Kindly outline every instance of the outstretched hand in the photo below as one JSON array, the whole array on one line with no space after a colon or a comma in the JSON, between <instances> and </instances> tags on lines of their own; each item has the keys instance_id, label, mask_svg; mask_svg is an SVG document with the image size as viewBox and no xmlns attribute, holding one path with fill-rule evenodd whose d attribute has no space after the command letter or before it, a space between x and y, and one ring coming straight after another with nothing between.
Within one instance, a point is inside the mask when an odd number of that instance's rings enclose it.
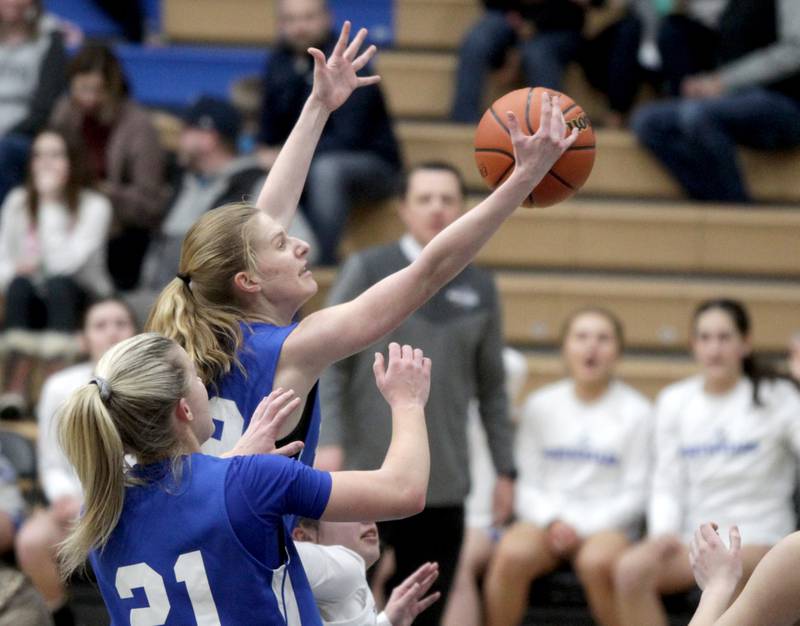
<instances>
[{"instance_id":1,"label":"outstretched hand","mask_svg":"<svg viewBox=\"0 0 800 626\"><path fill-rule=\"evenodd\" d=\"M423 355L423 350L413 348L409 345L400 346L393 341L389 346L389 362L387 367L384 366L384 356L380 353L376 353L373 368L375 379L379 390L390 406L415 404L423 407L427 401L430 388L431 360Z\"/></svg>"},{"instance_id":2,"label":"outstretched hand","mask_svg":"<svg viewBox=\"0 0 800 626\"><path fill-rule=\"evenodd\" d=\"M228 456L263 454L277 454L290 457L299 453L303 448L304 444L300 441L292 442L280 448L275 447L279 432L285 421L298 407L301 401L292 389L285 391L281 388L277 388L261 401L254 412L247 429Z\"/></svg>"},{"instance_id":3,"label":"outstretched hand","mask_svg":"<svg viewBox=\"0 0 800 626\"><path fill-rule=\"evenodd\" d=\"M507 126L514 150L516 163L515 172L531 178L536 184L545 175L561 156L576 141L579 131L575 127L568 135L566 131L567 127L560 105L560 96L552 95L545 91L542 96L539 127L533 135L527 135L521 131L517 116L511 110L506 113Z\"/></svg>"},{"instance_id":4,"label":"outstretched hand","mask_svg":"<svg viewBox=\"0 0 800 626\"><path fill-rule=\"evenodd\" d=\"M417 616L440 598L440 592L435 592L425 597L425 595L439 574L437 563L425 563L407 578L397 587L393 589L385 610L386 615L393 626L409 626Z\"/></svg>"},{"instance_id":5,"label":"outstretched hand","mask_svg":"<svg viewBox=\"0 0 800 626\"><path fill-rule=\"evenodd\" d=\"M355 89L380 82L380 76L374 75L360 78L357 74L370 60L376 52L376 46L370 45L360 56L358 53L367 36L368 30L362 27L351 42L349 42L351 26L350 21L345 21L338 40L329 58L326 59L324 53L316 48L309 48L308 53L314 58L314 81L311 95L324 105L331 112L341 106Z\"/></svg>"},{"instance_id":6,"label":"outstretched hand","mask_svg":"<svg viewBox=\"0 0 800 626\"><path fill-rule=\"evenodd\" d=\"M718 526L713 523L707 523L700 526L695 532L690 547L689 558L697 584L703 590L713 586L718 586L733 592L742 576L742 561L740 553L741 545L741 537L737 526L731 527L729 532L730 548L726 547L717 532Z\"/></svg>"}]
</instances>

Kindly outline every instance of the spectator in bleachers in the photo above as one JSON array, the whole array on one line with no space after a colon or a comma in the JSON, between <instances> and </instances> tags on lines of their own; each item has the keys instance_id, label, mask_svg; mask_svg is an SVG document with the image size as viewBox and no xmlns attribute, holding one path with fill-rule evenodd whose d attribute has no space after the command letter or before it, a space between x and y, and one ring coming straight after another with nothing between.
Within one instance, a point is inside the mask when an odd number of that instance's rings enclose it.
<instances>
[{"instance_id":1,"label":"spectator in bleachers","mask_svg":"<svg viewBox=\"0 0 800 626\"><path fill-rule=\"evenodd\" d=\"M484 93L489 71L503 66L511 49L519 49L523 76L528 86L539 86L561 90L563 76L567 65L578 57L583 41L582 34L586 12L590 6L601 6L606 0L484 0L485 12L465 37L460 47L454 99L451 111L451 119L457 122L474 123L483 115Z\"/></svg>"},{"instance_id":2,"label":"spectator in bleachers","mask_svg":"<svg viewBox=\"0 0 800 626\"><path fill-rule=\"evenodd\" d=\"M752 199L743 178L736 150L737 144L764 150L780 150L800 145L800 4L795 0L730 0L719 19L718 54L721 64L713 71L686 77L681 84L682 98L648 104L634 113L631 124L640 141L653 152L693 199L723 202L747 202Z\"/></svg>"},{"instance_id":3,"label":"spectator in bleachers","mask_svg":"<svg viewBox=\"0 0 800 626\"><path fill-rule=\"evenodd\" d=\"M517 521L503 536L488 569L485 585L487 623L491 626L513 626L520 622L527 606L531 582L570 562L583 586L593 618L604 626L618 623L613 592L613 569L616 562L638 533L645 513L649 468L652 405L645 397L613 375L623 349L623 326L611 312L590 307L571 314L562 333L562 354L570 376L530 394L521 413L516 444L519 473L516 498Z\"/></svg>"},{"instance_id":4,"label":"spectator in bleachers","mask_svg":"<svg viewBox=\"0 0 800 626\"><path fill-rule=\"evenodd\" d=\"M492 490L496 477L489 447L481 424L477 406L475 402L470 405L468 430L469 460L471 489L465 504L465 535L455 577L442 622L443 626L481 626L483 613L479 582L485 572L502 531L493 518ZM506 347L503 351L503 360L506 377L506 389L510 402L515 406L527 378L528 368L525 356L516 350Z\"/></svg>"},{"instance_id":5,"label":"spectator in bleachers","mask_svg":"<svg viewBox=\"0 0 800 626\"><path fill-rule=\"evenodd\" d=\"M628 9L622 18L605 29L588 44L583 55L584 68L592 85L607 95L609 112L605 120L605 126L616 128L624 126L641 86L645 83L651 84L657 92L679 97L681 81L688 76L713 69L717 50L716 23L728 0L686 0L676 7L670 7L671 13L665 14L666 7L659 8L653 0L628 0Z\"/></svg>"},{"instance_id":6,"label":"spectator in bleachers","mask_svg":"<svg viewBox=\"0 0 800 626\"><path fill-rule=\"evenodd\" d=\"M43 14L40 0L1 0L0 5L0 203L12 188L23 182L33 137L45 126L54 104L66 85L66 54L62 37L55 18Z\"/></svg>"},{"instance_id":7,"label":"spectator in bleachers","mask_svg":"<svg viewBox=\"0 0 800 626\"><path fill-rule=\"evenodd\" d=\"M493 276L470 265L386 338L363 351L331 366L321 380L320 392L324 415L316 464L323 469L349 469L366 470L379 467L390 440L390 416L365 381L371 376L373 355L391 339L422 345L432 359L448 365L433 369L427 424L431 449L431 474L425 510L412 518L380 524L384 542L393 547L397 566L387 588L396 587L424 562L435 561L440 565L440 576L434 589L442 591L442 600L419 617L419 623L438 625L453 578L461 547L464 524L464 502L469 490L469 459L467 451L468 406L471 398L478 397L480 414L498 475L494 485L494 518L498 524L506 522L511 513L515 470L512 457L512 427L504 381L500 306ZM420 255L424 246L461 215L465 208L465 188L460 173L449 164L435 162L418 165L407 175L399 212L408 232L399 241L354 254L344 265L329 296L329 305L347 302L387 276L407 266Z\"/></svg>"},{"instance_id":8,"label":"spectator in bleachers","mask_svg":"<svg viewBox=\"0 0 800 626\"><path fill-rule=\"evenodd\" d=\"M798 526L793 499L797 483L796 469L800 451L800 394L789 381L772 379L756 365L752 355L750 319L743 305L733 300L721 299L702 302L693 316L692 348L701 373L665 388L657 400L655 450L656 462L647 519L648 538L625 553L619 561L615 575L618 604L622 624L657 626L668 624L659 594L683 592L695 586L688 556L688 545L698 525L711 519L724 528L737 524L745 541L742 551L745 581L769 548Z\"/></svg>"},{"instance_id":9,"label":"spectator in bleachers","mask_svg":"<svg viewBox=\"0 0 800 626\"><path fill-rule=\"evenodd\" d=\"M356 90L344 104L331 115L322 132L308 176L301 206L319 243L320 263L333 265L337 259L337 247L352 207L357 203L385 199L394 193L401 160L397 143L379 85L369 85ZM279 0L277 4L280 41L270 54L265 73L261 123L258 141L261 147L259 153L266 167L270 167L298 118L312 88L314 67L313 60L307 51L311 46L319 49L329 56L337 40L326 0Z\"/></svg>"},{"instance_id":10,"label":"spectator in bleachers","mask_svg":"<svg viewBox=\"0 0 800 626\"><path fill-rule=\"evenodd\" d=\"M83 168L84 158L72 142L57 131L45 130L37 136L33 144L27 183L7 195L0 218L0 286L5 296L5 327L1 338L6 352L4 402L6 410L19 412L27 406L26 391L36 357L57 361L75 356L78 346L76 336L86 295L106 295L113 289L106 267L105 248L112 216L111 205L106 197L88 188Z\"/></svg>"},{"instance_id":11,"label":"spectator in bleachers","mask_svg":"<svg viewBox=\"0 0 800 626\"><path fill-rule=\"evenodd\" d=\"M87 151L89 168L101 191L108 196L114 209L114 219L108 249L108 265L116 288L122 290L132 289L138 281L141 263L152 232L162 217L169 196L165 180L165 155L159 142L159 138L147 112L129 98L127 82L119 62L111 50L104 45L88 44L74 56L69 65L69 92L57 103L50 122L74 140L82 142Z\"/></svg>"},{"instance_id":12,"label":"spectator in bleachers","mask_svg":"<svg viewBox=\"0 0 800 626\"><path fill-rule=\"evenodd\" d=\"M181 171L175 185L175 192L160 228L152 239L145 256L139 288L130 294L129 300L143 320L161 289L174 278L178 270L182 242L188 230L204 212L229 203L255 200L264 184L266 172L255 156L237 156L236 147L240 126L240 115L229 102L203 95L190 107L185 116L185 124L179 139L178 158ZM313 243L313 236L303 217L298 215L289 229L292 235ZM309 261L314 262L313 254Z\"/></svg>"},{"instance_id":13,"label":"spectator in bleachers","mask_svg":"<svg viewBox=\"0 0 800 626\"><path fill-rule=\"evenodd\" d=\"M42 595L53 614L56 625L69 622L70 610L66 602L66 592L59 575L56 559L56 548L66 537L70 525L78 516L83 500L80 482L58 444L56 423L58 410L72 392L90 379L95 365L104 352L113 345L136 334L137 324L134 315L124 302L115 298L106 298L93 303L86 311L82 333L82 344L90 360L65 369L49 377L44 384L37 410L38 430L37 458L39 479L48 504L47 509L39 509L21 526L16 542L17 563Z\"/></svg>"}]
</instances>

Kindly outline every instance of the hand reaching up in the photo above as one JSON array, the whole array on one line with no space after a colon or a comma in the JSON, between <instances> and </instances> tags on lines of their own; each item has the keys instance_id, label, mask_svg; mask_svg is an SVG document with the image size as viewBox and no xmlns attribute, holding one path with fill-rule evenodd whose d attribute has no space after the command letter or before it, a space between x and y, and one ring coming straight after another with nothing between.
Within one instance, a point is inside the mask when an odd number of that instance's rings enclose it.
<instances>
[{"instance_id":1,"label":"hand reaching up","mask_svg":"<svg viewBox=\"0 0 800 626\"><path fill-rule=\"evenodd\" d=\"M376 352L373 370L378 388L390 406L395 407L413 405L423 407L427 401L430 388L431 360L425 357L421 349L415 349L408 345L401 347L393 341L389 346L389 360L388 367L384 367L384 358L382 354Z\"/></svg>"},{"instance_id":2,"label":"hand reaching up","mask_svg":"<svg viewBox=\"0 0 800 626\"><path fill-rule=\"evenodd\" d=\"M726 547L717 532L717 524L708 523L700 526L695 532L690 547L689 558L697 584L703 590L709 587L716 586L727 590L732 593L742 576L742 561L740 553L741 545L741 537L737 526L731 527L729 532L730 548Z\"/></svg>"},{"instance_id":3,"label":"hand reaching up","mask_svg":"<svg viewBox=\"0 0 800 626\"><path fill-rule=\"evenodd\" d=\"M528 177L533 184L537 184L563 154L576 140L579 132L577 128L573 128L570 134L566 134L567 127L560 106L560 98L557 94L552 96L547 92L543 92L540 110L540 122L537 131L532 135L524 134L514 113L509 110L506 114L508 127L515 154L516 163L514 175Z\"/></svg>"},{"instance_id":4,"label":"hand reaching up","mask_svg":"<svg viewBox=\"0 0 800 626\"><path fill-rule=\"evenodd\" d=\"M351 22L345 21L338 40L329 58L326 59L324 53L316 48L309 48L308 53L314 58L314 81L311 95L319 101L331 112L341 106L355 89L363 86L375 84L381 80L379 76L358 77L357 73L366 65L376 52L376 46L370 45L360 56L358 53L366 38L368 31L363 28L359 30L352 42L349 42Z\"/></svg>"},{"instance_id":5,"label":"hand reaching up","mask_svg":"<svg viewBox=\"0 0 800 626\"><path fill-rule=\"evenodd\" d=\"M425 595L439 574L437 563L425 563L407 578L397 587L393 589L385 610L386 615L393 626L409 626L417 616L438 600L441 594L437 591L429 595Z\"/></svg>"}]
</instances>

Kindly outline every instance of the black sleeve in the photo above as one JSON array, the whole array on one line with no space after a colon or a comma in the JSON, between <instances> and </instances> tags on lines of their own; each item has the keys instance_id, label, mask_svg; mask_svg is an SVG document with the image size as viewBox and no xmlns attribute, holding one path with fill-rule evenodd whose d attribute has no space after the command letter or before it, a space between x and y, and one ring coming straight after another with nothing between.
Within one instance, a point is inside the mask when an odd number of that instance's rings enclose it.
<instances>
[{"instance_id":1,"label":"black sleeve","mask_svg":"<svg viewBox=\"0 0 800 626\"><path fill-rule=\"evenodd\" d=\"M27 117L14 126L9 132L24 134L33 136L46 126L53 107L58 98L66 88L66 73L67 57L61 33L55 32L50 35L51 43L42 61L39 71L39 80L33 96Z\"/></svg>"}]
</instances>

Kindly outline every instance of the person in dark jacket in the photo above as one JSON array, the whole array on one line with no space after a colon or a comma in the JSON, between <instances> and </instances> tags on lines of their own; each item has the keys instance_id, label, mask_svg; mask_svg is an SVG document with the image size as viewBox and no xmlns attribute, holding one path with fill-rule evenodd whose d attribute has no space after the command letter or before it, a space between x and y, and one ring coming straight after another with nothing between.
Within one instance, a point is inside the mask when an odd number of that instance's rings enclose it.
<instances>
[{"instance_id":1,"label":"person in dark jacket","mask_svg":"<svg viewBox=\"0 0 800 626\"><path fill-rule=\"evenodd\" d=\"M646 105L633 114L631 125L640 142L655 154L693 200L742 203L752 199L743 177L736 149L737 144L763 150L782 150L800 145L800 5L794 0L731 0L719 20L719 66L714 71L687 77L681 84L682 98Z\"/></svg>"},{"instance_id":2,"label":"person in dark jacket","mask_svg":"<svg viewBox=\"0 0 800 626\"><path fill-rule=\"evenodd\" d=\"M336 252L341 234L354 203L384 199L393 194L401 163L398 146L380 87L373 85L355 91L345 104L334 112L323 131L309 173L302 203L302 208L318 240L320 248L320 263L329 264L336 263ZM306 51L310 47L317 47L329 56L337 40L332 28L332 19L326 0L279 0L278 5L280 40L270 55L264 76L264 92L259 137L260 155L265 165L270 166L296 121L311 91L313 76L313 61ZM373 74L368 65L364 73Z\"/></svg>"}]
</instances>

